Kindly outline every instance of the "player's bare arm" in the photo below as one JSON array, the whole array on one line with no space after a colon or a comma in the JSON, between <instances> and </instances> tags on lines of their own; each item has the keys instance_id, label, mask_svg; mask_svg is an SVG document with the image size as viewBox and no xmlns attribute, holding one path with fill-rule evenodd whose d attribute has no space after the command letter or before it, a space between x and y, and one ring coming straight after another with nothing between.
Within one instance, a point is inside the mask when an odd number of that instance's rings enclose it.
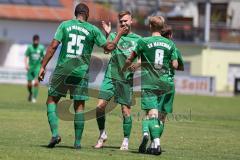
<instances>
[{"instance_id":1,"label":"player's bare arm","mask_svg":"<svg viewBox=\"0 0 240 160\"><path fill-rule=\"evenodd\" d=\"M132 64L128 69L129 70L132 72L135 72L141 65L141 59L139 58L137 62Z\"/></svg>"},{"instance_id":2,"label":"player's bare arm","mask_svg":"<svg viewBox=\"0 0 240 160\"><path fill-rule=\"evenodd\" d=\"M182 65L178 65L178 68L176 70L180 71L184 71L184 66Z\"/></svg>"},{"instance_id":3,"label":"player's bare arm","mask_svg":"<svg viewBox=\"0 0 240 160\"><path fill-rule=\"evenodd\" d=\"M124 67L123 66L122 71L126 71L128 67L129 68L132 64L132 62L133 62L136 57L137 59L137 55L136 52L133 51L126 61Z\"/></svg>"},{"instance_id":4,"label":"player's bare arm","mask_svg":"<svg viewBox=\"0 0 240 160\"><path fill-rule=\"evenodd\" d=\"M25 64L25 67L27 71L29 70L28 59L28 57L26 55L24 60Z\"/></svg>"},{"instance_id":5,"label":"player's bare arm","mask_svg":"<svg viewBox=\"0 0 240 160\"><path fill-rule=\"evenodd\" d=\"M39 74L39 81L42 81L44 78L45 73L45 69L48 63L54 54L56 50L60 43L61 42L59 42L56 40L52 40L52 41L48 48L47 47L47 51L46 54L43 59L41 68Z\"/></svg>"},{"instance_id":6,"label":"player's bare arm","mask_svg":"<svg viewBox=\"0 0 240 160\"><path fill-rule=\"evenodd\" d=\"M172 63L173 68L176 70L178 69L178 61L177 60L173 60Z\"/></svg>"}]
</instances>

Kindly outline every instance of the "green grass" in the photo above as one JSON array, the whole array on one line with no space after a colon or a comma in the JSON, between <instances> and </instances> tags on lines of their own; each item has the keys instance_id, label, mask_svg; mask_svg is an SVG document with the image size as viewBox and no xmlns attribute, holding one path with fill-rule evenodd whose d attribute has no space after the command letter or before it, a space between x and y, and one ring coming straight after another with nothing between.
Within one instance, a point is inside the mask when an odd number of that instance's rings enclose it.
<instances>
[{"instance_id":1,"label":"green grass","mask_svg":"<svg viewBox=\"0 0 240 160\"><path fill-rule=\"evenodd\" d=\"M59 146L51 150L45 147L50 138L50 132L47 120L45 102L47 91L46 87L41 87L38 103L32 104L26 101L27 94L25 86L11 85L0 85L1 94L0 99L0 159L8 160L9 159L51 159L55 160L78 159L86 159L90 160L101 159L113 159L131 160L138 159L142 160L157 159L185 159L183 160L202 159L207 160L214 159L221 160L240 159L240 135L240 97L230 98L209 97L201 96L191 96L177 95L175 99L174 108L174 115L169 117L161 142L162 148L166 151L160 156L143 155L137 153L137 149L140 142L141 132L141 123L137 115L140 111L138 103L134 108L133 112L135 116L134 120L134 124L130 141L130 150L127 152L123 152L118 149L122 140L122 125L119 106L107 118L107 129L109 138L107 144L107 148L98 150L92 149L92 145L94 145L98 137L97 125L95 120L86 121L82 144L83 148L79 151L72 149L74 136L73 131L73 122L60 121L60 131L63 141ZM96 104L96 99L92 99L85 104L87 109L93 108Z\"/></svg>"}]
</instances>

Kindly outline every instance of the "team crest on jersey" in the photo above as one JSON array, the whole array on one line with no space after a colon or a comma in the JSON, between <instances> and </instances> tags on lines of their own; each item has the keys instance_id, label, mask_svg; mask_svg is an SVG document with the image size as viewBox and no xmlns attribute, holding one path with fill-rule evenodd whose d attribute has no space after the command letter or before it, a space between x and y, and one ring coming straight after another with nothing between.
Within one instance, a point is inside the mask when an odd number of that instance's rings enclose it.
<instances>
[{"instance_id":1,"label":"team crest on jersey","mask_svg":"<svg viewBox=\"0 0 240 160\"><path fill-rule=\"evenodd\" d=\"M130 52L134 49L136 45L134 41L121 41L118 46L119 49L126 51L130 51Z\"/></svg>"}]
</instances>

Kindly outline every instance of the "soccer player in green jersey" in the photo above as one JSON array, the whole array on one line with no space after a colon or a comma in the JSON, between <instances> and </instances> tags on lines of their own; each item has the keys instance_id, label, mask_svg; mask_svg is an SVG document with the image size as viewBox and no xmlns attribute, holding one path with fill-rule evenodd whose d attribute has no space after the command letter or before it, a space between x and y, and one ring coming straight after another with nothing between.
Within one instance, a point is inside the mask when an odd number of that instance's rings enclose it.
<instances>
[{"instance_id":1,"label":"soccer player in green jersey","mask_svg":"<svg viewBox=\"0 0 240 160\"><path fill-rule=\"evenodd\" d=\"M124 70L129 66L136 57L140 56L141 58L141 107L146 113L145 119L143 119L142 124L143 139L141 144L139 148L140 153L146 153L146 147L149 137L149 132L152 141L154 141L154 145L150 153L157 155L161 154L160 139L164 126L162 122L159 119L158 111L160 103L160 99L161 95L166 94L172 91L174 87L174 83L172 79L169 74L172 67L177 70L178 64L175 44L170 40L161 36L161 31L164 26L164 18L160 16L154 16L149 18L149 22L150 30L153 36L143 38L139 40L135 49L131 56L127 59L126 64L123 69Z\"/></svg>"},{"instance_id":2,"label":"soccer player in green jersey","mask_svg":"<svg viewBox=\"0 0 240 160\"><path fill-rule=\"evenodd\" d=\"M54 54L56 50L60 43L62 43L61 51L57 63L57 65L54 71L50 82L48 91L47 108L47 112L48 120L52 134L52 137L48 147L52 148L61 141L58 130L58 118L56 108L59 101L61 97L66 97L67 92L70 91L70 98L74 100L74 106L75 114L74 119L75 137L74 148L79 149L81 148L81 139L84 127L84 111L85 101L88 100L88 73L91 55L93 48L94 44L104 48L107 52L114 50L119 39L120 39L121 35L128 31L126 27L120 28L118 33L115 39L111 42L107 42L105 37L99 29L95 26L87 22L89 15L89 9L87 5L81 3L76 6L75 11L76 19L65 21L60 24L50 45L47 50L46 55L43 60L39 75L39 79L43 80L45 72L45 68L51 58Z\"/></svg>"},{"instance_id":3,"label":"soccer player in green jersey","mask_svg":"<svg viewBox=\"0 0 240 160\"><path fill-rule=\"evenodd\" d=\"M105 73L104 79L100 88L99 99L96 110L97 122L100 133L97 143L94 148L103 148L104 143L107 139L107 135L105 129L105 109L109 101L114 97L115 102L121 105L121 107L123 118L123 132L124 138L122 144L120 148L122 150L128 150L128 144L132 126L131 107L132 103L133 85L133 72L129 71L124 73L120 71L124 65L127 58L131 53L136 46L137 42L141 37L131 31L132 19L132 14L128 11L123 11L118 14L119 23L120 27L128 26L128 33L122 36L117 45L117 48L111 52L111 58L108 64L107 69ZM103 21L103 27L108 36L108 40L112 41L117 35L117 33L110 33L111 29L110 23L109 26Z\"/></svg>"},{"instance_id":4,"label":"soccer player in green jersey","mask_svg":"<svg viewBox=\"0 0 240 160\"><path fill-rule=\"evenodd\" d=\"M28 99L28 101L35 103L38 95L38 89L39 83L38 78L38 74L40 70L41 64L41 62L43 58L45 53L45 49L43 45L39 44L40 39L38 35L34 35L33 38L33 43L27 47L27 49L25 53L25 65L27 72L27 79L28 83L27 86L29 94Z\"/></svg>"},{"instance_id":5,"label":"soccer player in green jersey","mask_svg":"<svg viewBox=\"0 0 240 160\"><path fill-rule=\"evenodd\" d=\"M161 102L160 107L159 105L160 118L163 123L165 123L166 116L168 113L172 113L173 107L173 103L175 92L175 88L173 88L173 91L166 94L162 95ZM172 39L173 37L173 32L171 27L167 25L166 24L161 32L161 35L166 38L168 39ZM183 71L184 69L184 63L181 52L180 52L178 48L176 48L176 51L178 59L177 58L178 64L178 68L176 70ZM170 67L170 70L169 75L172 79L172 81L174 81L175 71L175 69L172 67Z\"/></svg>"},{"instance_id":6,"label":"soccer player in green jersey","mask_svg":"<svg viewBox=\"0 0 240 160\"><path fill-rule=\"evenodd\" d=\"M165 125L165 122L167 114L172 113L173 109L173 104L175 93L175 88L172 88L174 89L166 94L163 94L160 98L159 96L159 101L160 101L158 110L159 112L159 118ZM164 27L162 31L161 30L161 35L166 38L171 39L172 39L173 35L173 32L171 27L167 25L164 25ZM184 69L184 63L181 52L180 52L178 48L176 48L176 51L178 59L177 58L178 63L178 67L176 70L181 71L185 70ZM170 67L170 70L169 75L172 79L172 81L174 81L175 71L175 69L172 67ZM148 152L152 150L151 148L154 147L154 141L151 141L151 142L148 148L147 149ZM143 128L147 128L147 126L143 126ZM145 123L144 123L143 125L149 125Z\"/></svg>"}]
</instances>

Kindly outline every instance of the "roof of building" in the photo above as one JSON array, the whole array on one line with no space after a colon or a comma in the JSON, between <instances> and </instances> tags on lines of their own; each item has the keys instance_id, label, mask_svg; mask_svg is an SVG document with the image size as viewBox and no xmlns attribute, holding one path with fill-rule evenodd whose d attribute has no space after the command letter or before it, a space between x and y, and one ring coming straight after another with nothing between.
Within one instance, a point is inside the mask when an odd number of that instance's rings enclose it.
<instances>
[{"instance_id":1,"label":"roof of building","mask_svg":"<svg viewBox=\"0 0 240 160\"><path fill-rule=\"evenodd\" d=\"M58 22L70 19L74 18L73 17L73 9L74 3L73 5L73 0L59 0L59 5L32 5L32 4L28 2L29 0L25 3L21 4L17 3L0 3L0 19L24 20L41 21L49 21ZM117 18L117 13L114 11L109 9L102 5L91 3L93 2L88 2L87 5L89 6L90 10L90 21L97 21L106 20L114 22L116 22Z\"/></svg>"}]
</instances>

